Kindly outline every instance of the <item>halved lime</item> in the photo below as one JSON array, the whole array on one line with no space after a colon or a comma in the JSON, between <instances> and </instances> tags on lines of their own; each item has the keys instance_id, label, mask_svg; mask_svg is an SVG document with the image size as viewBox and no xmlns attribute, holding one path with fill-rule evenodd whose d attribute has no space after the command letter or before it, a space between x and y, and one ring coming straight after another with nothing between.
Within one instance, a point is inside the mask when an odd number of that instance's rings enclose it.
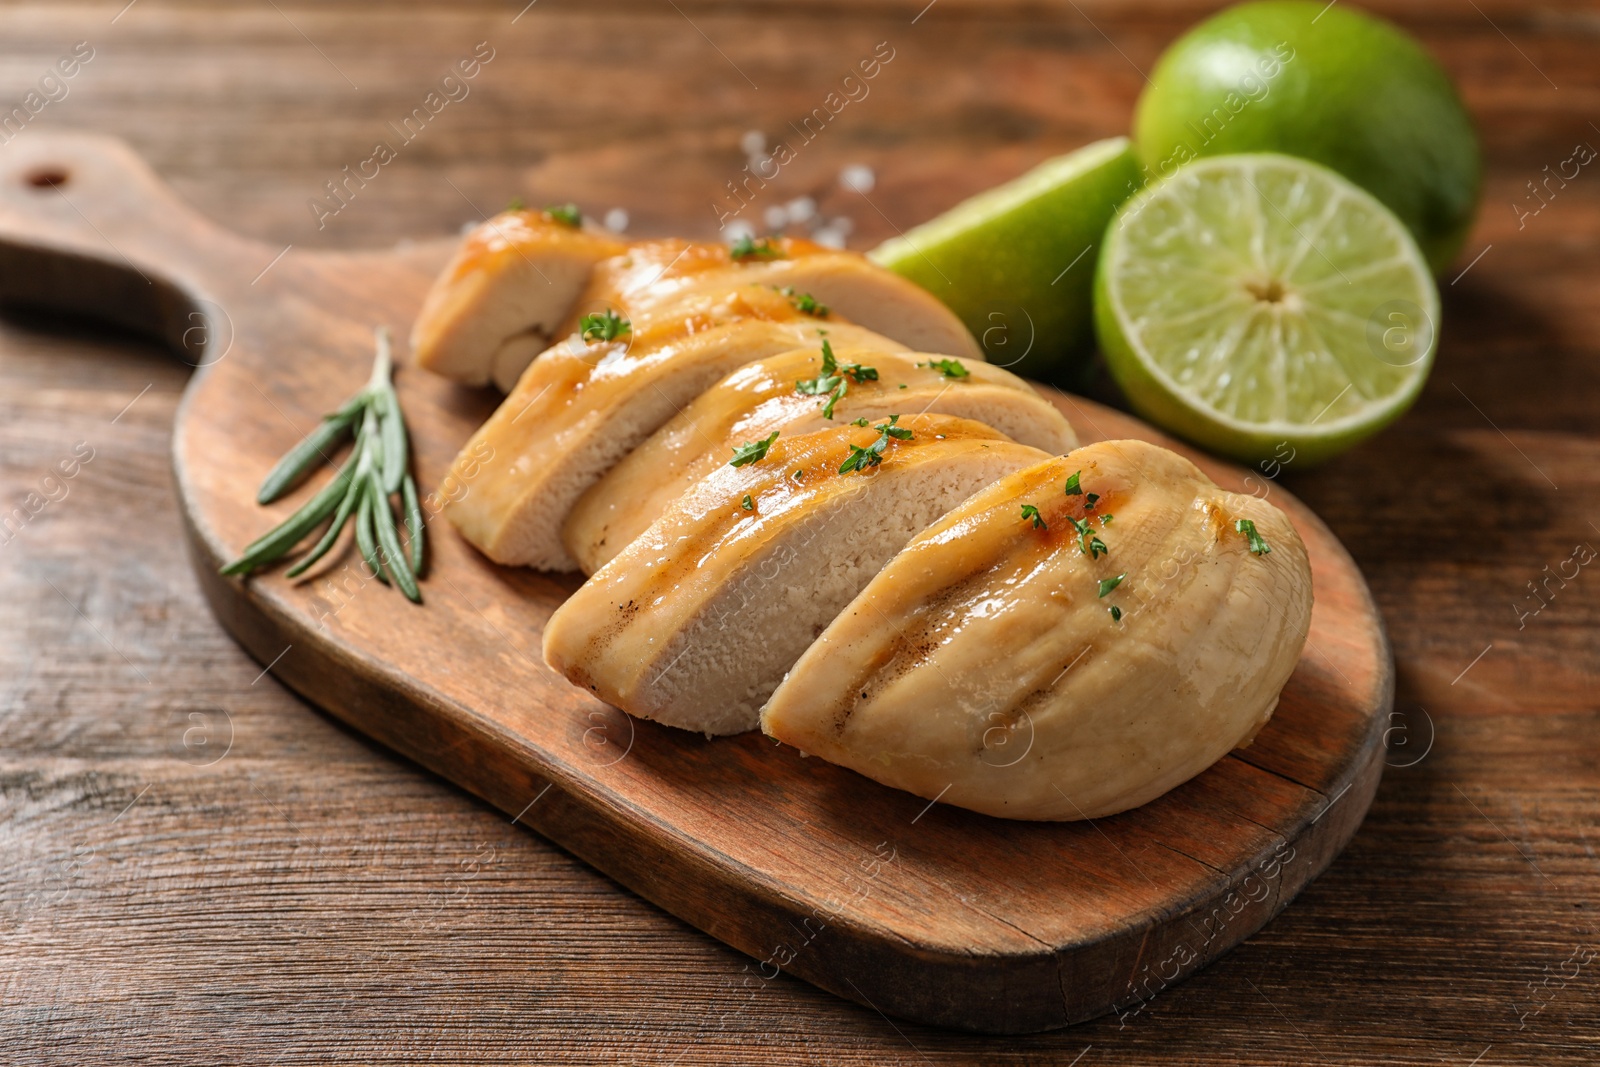
<instances>
[{"instance_id":1,"label":"halved lime","mask_svg":"<svg viewBox=\"0 0 1600 1067\"><path fill-rule=\"evenodd\" d=\"M949 306L975 335L990 362L1026 375L1063 380L1087 364L1092 348L1092 279L1098 244L1117 207L1144 181L1127 137L1096 142L1045 162L1013 180L972 197L934 219L882 244L869 255L877 262L924 287Z\"/></svg>"},{"instance_id":2,"label":"halved lime","mask_svg":"<svg viewBox=\"0 0 1600 1067\"><path fill-rule=\"evenodd\" d=\"M1138 413L1164 428L1221 454L1248 461L1293 457L1297 466L1323 461L1374 433L1399 416L1417 397L1432 364L1439 323L1439 297L1427 264L1405 225L1375 198L1325 166L1274 153L1203 158L1129 200L1107 231L1095 283L1096 329L1110 369Z\"/></svg>"}]
</instances>

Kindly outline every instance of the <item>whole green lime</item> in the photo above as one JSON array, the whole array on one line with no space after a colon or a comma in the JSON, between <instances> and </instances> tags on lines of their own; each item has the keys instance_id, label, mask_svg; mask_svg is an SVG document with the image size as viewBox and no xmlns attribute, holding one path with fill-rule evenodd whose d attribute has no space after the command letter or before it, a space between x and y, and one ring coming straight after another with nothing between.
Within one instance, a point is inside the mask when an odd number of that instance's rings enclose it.
<instances>
[{"instance_id":1,"label":"whole green lime","mask_svg":"<svg viewBox=\"0 0 1600 1067\"><path fill-rule=\"evenodd\" d=\"M1471 224L1481 185L1482 165L1475 129L1446 73L1416 41L1391 24L1343 5L1295 0L1269 0L1232 6L1194 28L1165 51L1137 105L1134 144L1150 178L1167 177L1189 160L1204 156L1269 151L1304 157L1336 170L1377 197L1408 226L1435 273L1443 271L1460 249Z\"/></svg>"}]
</instances>

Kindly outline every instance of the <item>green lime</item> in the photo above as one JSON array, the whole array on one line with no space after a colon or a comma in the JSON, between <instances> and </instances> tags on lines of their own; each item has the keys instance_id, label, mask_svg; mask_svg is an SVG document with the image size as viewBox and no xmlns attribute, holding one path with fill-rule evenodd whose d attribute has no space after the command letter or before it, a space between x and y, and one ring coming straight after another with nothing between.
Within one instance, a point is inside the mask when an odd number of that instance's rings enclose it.
<instances>
[{"instance_id":1,"label":"green lime","mask_svg":"<svg viewBox=\"0 0 1600 1067\"><path fill-rule=\"evenodd\" d=\"M1482 163L1473 126L1447 74L1417 42L1395 26L1341 4L1274 0L1233 6L1195 27L1163 53L1137 106L1134 135L1138 153L1151 182L1171 175L1179 166L1197 157L1246 152L1280 152L1311 159L1334 169L1381 199L1411 230L1435 272L1442 272L1459 250L1470 227L1481 184Z\"/></svg>"},{"instance_id":2,"label":"green lime","mask_svg":"<svg viewBox=\"0 0 1600 1067\"><path fill-rule=\"evenodd\" d=\"M1143 183L1128 139L1114 137L1047 161L1012 181L972 197L937 218L884 243L870 255L877 262L924 287L951 307L978 339L990 362L1030 376L1060 380L1087 365L1092 348L1092 291L1095 248L1118 205Z\"/></svg>"},{"instance_id":3,"label":"green lime","mask_svg":"<svg viewBox=\"0 0 1600 1067\"><path fill-rule=\"evenodd\" d=\"M1415 400L1432 364L1439 320L1438 292L1421 252L1401 221L1367 192L1321 165L1276 153L1202 159L1138 194L1123 207L1107 232L1097 272L1094 308L1098 335L1110 370L1139 414L1172 432L1235 459L1310 465L1347 449L1397 418Z\"/></svg>"}]
</instances>

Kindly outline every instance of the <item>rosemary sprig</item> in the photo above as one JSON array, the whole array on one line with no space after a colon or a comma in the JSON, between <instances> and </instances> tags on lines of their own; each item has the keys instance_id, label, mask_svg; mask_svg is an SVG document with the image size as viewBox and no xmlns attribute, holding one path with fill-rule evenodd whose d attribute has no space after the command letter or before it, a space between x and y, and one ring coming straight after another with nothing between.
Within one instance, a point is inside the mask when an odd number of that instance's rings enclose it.
<instances>
[{"instance_id":1,"label":"rosemary sprig","mask_svg":"<svg viewBox=\"0 0 1600 1067\"><path fill-rule=\"evenodd\" d=\"M294 514L245 548L239 558L220 569L223 574L245 575L279 561L331 515L331 521L313 547L286 574L293 579L306 571L333 548L345 526L354 520L354 542L379 581L395 584L410 600L421 602L416 580L424 563L423 517L414 480L409 471L409 441L400 405L392 383L391 339L386 327L376 331L376 355L368 385L323 421L281 459L262 483L257 498L262 505L274 501L302 482L328 450L354 434L352 454L333 479ZM409 557L402 547L390 498L398 492L409 545Z\"/></svg>"}]
</instances>

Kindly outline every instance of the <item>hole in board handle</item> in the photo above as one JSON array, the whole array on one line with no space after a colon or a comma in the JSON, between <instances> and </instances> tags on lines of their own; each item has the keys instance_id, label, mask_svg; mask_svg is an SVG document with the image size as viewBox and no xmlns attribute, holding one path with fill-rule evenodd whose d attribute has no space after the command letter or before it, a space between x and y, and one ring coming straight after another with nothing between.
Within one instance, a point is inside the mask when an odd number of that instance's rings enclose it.
<instances>
[{"instance_id":1,"label":"hole in board handle","mask_svg":"<svg viewBox=\"0 0 1600 1067\"><path fill-rule=\"evenodd\" d=\"M55 188L67 184L70 179L70 174L65 168L57 166L44 166L32 170L25 176L24 181L29 185L37 189Z\"/></svg>"}]
</instances>

